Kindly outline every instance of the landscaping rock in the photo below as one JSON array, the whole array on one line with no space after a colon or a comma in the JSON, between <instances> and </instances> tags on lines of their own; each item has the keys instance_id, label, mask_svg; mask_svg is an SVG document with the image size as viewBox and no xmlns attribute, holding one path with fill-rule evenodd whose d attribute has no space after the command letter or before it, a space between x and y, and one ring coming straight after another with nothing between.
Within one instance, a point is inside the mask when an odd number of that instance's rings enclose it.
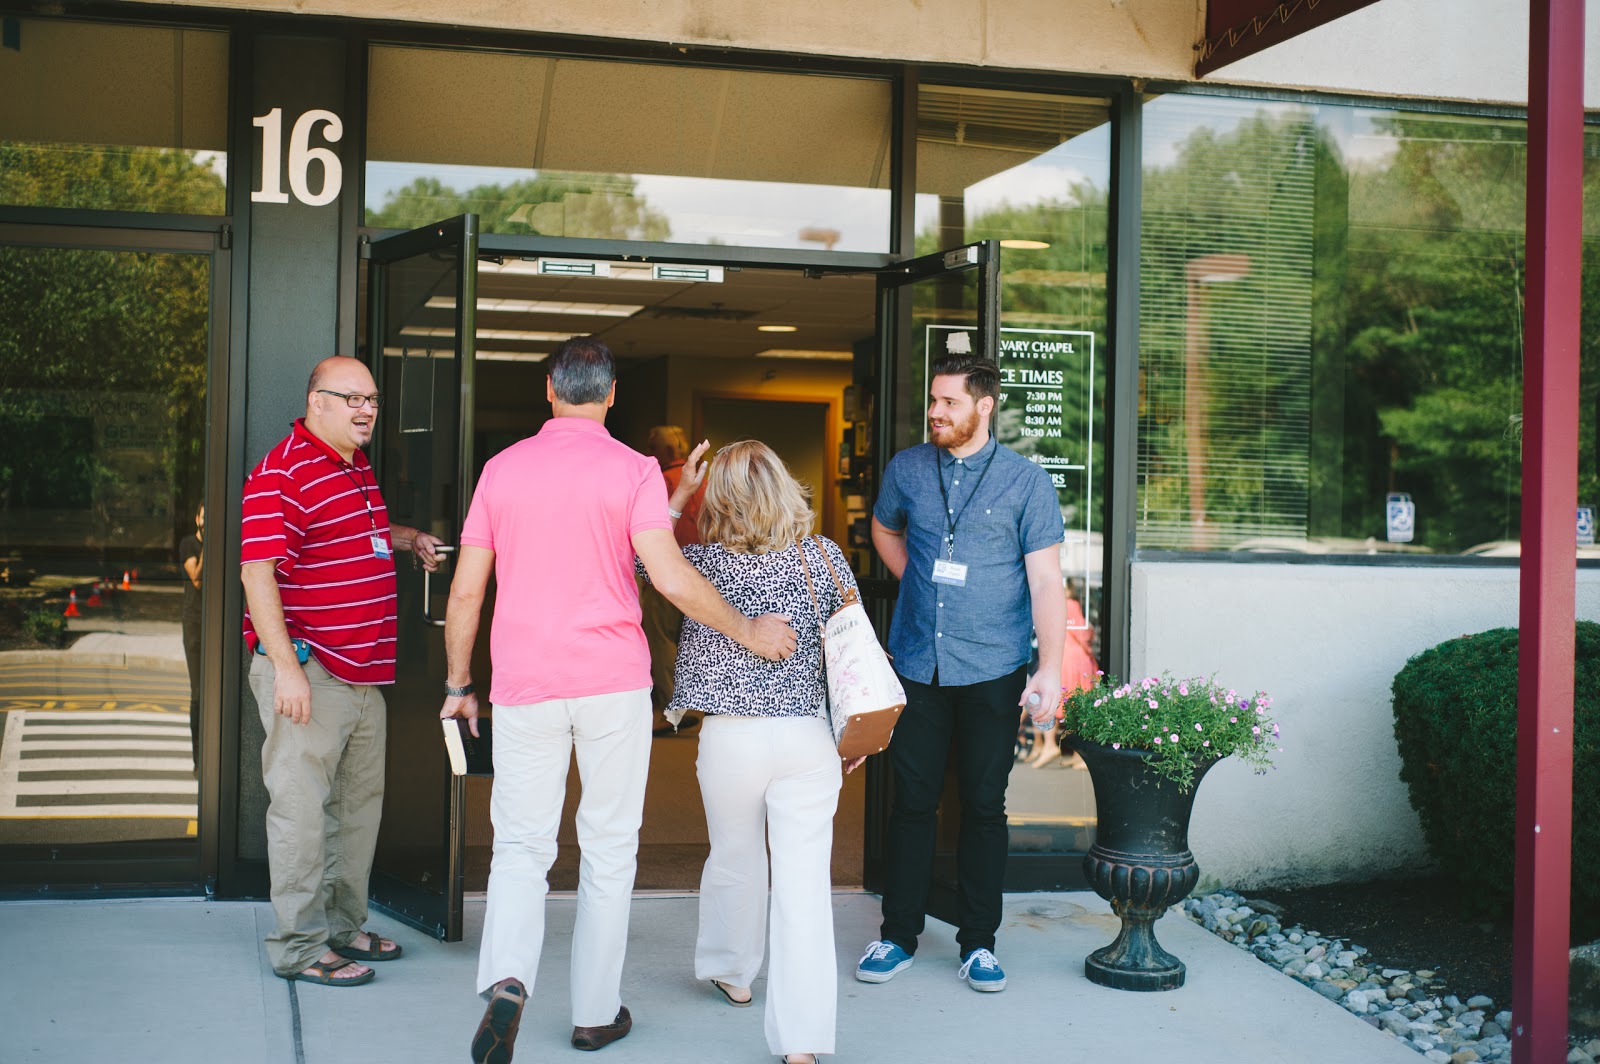
<instances>
[{"instance_id":1,"label":"landscaping rock","mask_svg":"<svg viewBox=\"0 0 1600 1064\"><path fill-rule=\"evenodd\" d=\"M1600 1036L1600 941L1573 948L1569 954L1569 1023L1571 1031L1585 1038Z\"/></svg>"},{"instance_id":2,"label":"landscaping rock","mask_svg":"<svg viewBox=\"0 0 1600 1064\"><path fill-rule=\"evenodd\" d=\"M1249 900L1230 890L1184 901L1183 910L1191 919L1300 981L1317 994L1410 1047L1433 1064L1505 1064L1510 1061L1512 1015L1507 1009L1490 1014L1494 1003L1486 994L1463 995L1431 970L1382 967L1364 947L1297 926L1283 927L1278 907ZM1568 1064L1595 1064L1600 1058L1600 942L1572 951L1573 1029L1578 1031L1580 1019L1593 1024L1584 1037L1595 1039L1587 1044L1569 1046ZM1580 1008L1579 990L1588 994Z\"/></svg>"}]
</instances>

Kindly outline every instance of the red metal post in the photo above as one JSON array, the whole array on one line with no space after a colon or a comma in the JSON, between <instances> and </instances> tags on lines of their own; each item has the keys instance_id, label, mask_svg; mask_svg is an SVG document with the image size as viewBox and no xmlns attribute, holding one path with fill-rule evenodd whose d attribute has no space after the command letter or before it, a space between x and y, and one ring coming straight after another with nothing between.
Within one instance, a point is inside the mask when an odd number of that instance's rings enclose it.
<instances>
[{"instance_id":1,"label":"red metal post","mask_svg":"<svg viewBox=\"0 0 1600 1064\"><path fill-rule=\"evenodd\" d=\"M1566 1057L1572 808L1572 730L1573 710L1582 181L1584 0L1531 0L1526 245L1526 318L1517 770L1512 1058L1518 1064L1560 1064Z\"/></svg>"}]
</instances>

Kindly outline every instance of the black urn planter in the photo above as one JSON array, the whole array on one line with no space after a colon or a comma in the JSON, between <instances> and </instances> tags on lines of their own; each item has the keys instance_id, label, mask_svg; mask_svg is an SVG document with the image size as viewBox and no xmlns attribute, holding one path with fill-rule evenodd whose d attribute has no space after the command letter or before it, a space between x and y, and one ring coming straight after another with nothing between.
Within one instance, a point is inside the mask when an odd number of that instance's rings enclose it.
<instances>
[{"instance_id":1,"label":"black urn planter","mask_svg":"<svg viewBox=\"0 0 1600 1064\"><path fill-rule=\"evenodd\" d=\"M1085 961L1086 976L1095 983L1117 989L1141 991L1172 990L1185 983L1186 966L1157 942L1152 925L1170 906L1183 900L1195 887L1200 872L1188 845L1188 831L1194 796L1203 775L1218 759L1197 760L1193 787L1185 794L1174 781L1158 776L1146 763L1154 756L1151 751L1113 748L1073 738L1070 745L1083 757L1093 780L1098 820L1096 841L1083 861L1086 877L1097 894L1108 900L1123 926L1115 942L1092 953Z\"/></svg>"}]
</instances>

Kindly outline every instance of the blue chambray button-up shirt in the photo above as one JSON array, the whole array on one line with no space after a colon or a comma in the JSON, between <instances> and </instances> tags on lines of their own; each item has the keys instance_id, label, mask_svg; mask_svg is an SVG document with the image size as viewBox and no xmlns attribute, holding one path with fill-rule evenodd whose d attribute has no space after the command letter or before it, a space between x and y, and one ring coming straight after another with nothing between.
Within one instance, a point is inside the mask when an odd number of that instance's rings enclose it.
<instances>
[{"instance_id":1,"label":"blue chambray button-up shirt","mask_svg":"<svg viewBox=\"0 0 1600 1064\"><path fill-rule=\"evenodd\" d=\"M982 451L961 460L928 442L897 453L887 466L873 516L888 529L905 533L908 553L888 642L896 670L907 679L926 684L937 678L942 686L964 686L1001 677L1029 663L1033 615L1023 556L1063 542L1064 521L1048 472L992 439ZM932 582L934 560L946 558L947 520L956 521L951 559L968 566L964 587Z\"/></svg>"}]
</instances>

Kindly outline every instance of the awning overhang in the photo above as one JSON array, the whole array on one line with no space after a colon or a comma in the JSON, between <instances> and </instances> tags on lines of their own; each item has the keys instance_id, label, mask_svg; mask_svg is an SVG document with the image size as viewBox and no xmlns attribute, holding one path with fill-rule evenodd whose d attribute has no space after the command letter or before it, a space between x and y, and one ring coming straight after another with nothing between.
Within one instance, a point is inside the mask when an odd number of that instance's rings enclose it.
<instances>
[{"instance_id":1,"label":"awning overhang","mask_svg":"<svg viewBox=\"0 0 1600 1064\"><path fill-rule=\"evenodd\" d=\"M1334 20L1378 0L1208 0L1205 19L1205 36L1196 46L1195 76L1199 78L1219 68Z\"/></svg>"}]
</instances>

